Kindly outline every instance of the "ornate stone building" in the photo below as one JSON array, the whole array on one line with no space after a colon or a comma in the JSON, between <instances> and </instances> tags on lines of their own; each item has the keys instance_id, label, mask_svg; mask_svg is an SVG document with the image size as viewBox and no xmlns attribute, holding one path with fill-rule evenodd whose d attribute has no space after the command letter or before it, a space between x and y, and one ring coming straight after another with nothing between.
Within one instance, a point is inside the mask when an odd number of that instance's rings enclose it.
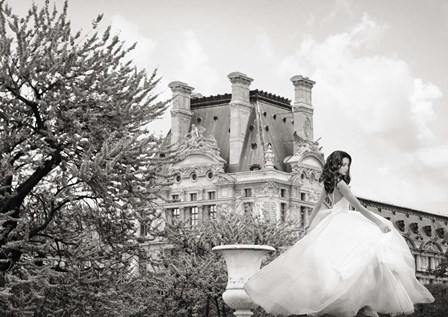
<instances>
[{"instance_id":1,"label":"ornate stone building","mask_svg":"<svg viewBox=\"0 0 448 317\"><path fill-rule=\"evenodd\" d=\"M195 89L182 82L173 82L169 85L173 94L171 131L165 140L180 149L180 161L170 167L176 176L170 191L166 192L165 212L167 221L173 218L179 218L187 221L193 226L214 216L224 210L249 211L282 221L290 217L299 218L301 226L307 226L309 216L322 188L318 182L324 162L324 156L318 142L314 140L313 121L312 89L315 82L302 76L291 77L294 93L294 101L262 91L250 89L252 79L242 73L235 72L228 75L232 93L206 97L191 92ZM424 212L360 198L361 202L374 212L390 219L402 233L409 245L416 259L417 276L424 282L435 280L432 272L437 266L447 248L448 218Z\"/></svg>"}]
</instances>

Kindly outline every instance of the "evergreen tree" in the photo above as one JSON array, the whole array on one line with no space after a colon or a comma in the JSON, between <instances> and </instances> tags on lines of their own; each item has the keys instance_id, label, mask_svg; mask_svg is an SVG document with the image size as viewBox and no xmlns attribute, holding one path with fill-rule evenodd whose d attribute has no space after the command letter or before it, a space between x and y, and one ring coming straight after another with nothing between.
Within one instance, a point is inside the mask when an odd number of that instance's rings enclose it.
<instances>
[{"instance_id":1,"label":"evergreen tree","mask_svg":"<svg viewBox=\"0 0 448 317\"><path fill-rule=\"evenodd\" d=\"M153 91L159 80L155 72L148 76L145 71L141 71L126 57L135 45L128 46L117 37L112 35L110 27L103 32L99 31L100 15L95 19L89 33L73 32L67 16L68 3L59 11L47 1L41 9L34 4L23 18L15 15L5 1L0 1L0 316L84 316L88 315L121 316L132 313L133 301L129 287L131 264L142 251L135 238L136 221L151 225L159 216L155 203L160 191L167 183L162 174L162 163L170 159L169 152L162 158L159 154L159 139L145 132L145 126L164 112L167 107L167 102L156 102L157 94Z\"/></svg>"}]
</instances>

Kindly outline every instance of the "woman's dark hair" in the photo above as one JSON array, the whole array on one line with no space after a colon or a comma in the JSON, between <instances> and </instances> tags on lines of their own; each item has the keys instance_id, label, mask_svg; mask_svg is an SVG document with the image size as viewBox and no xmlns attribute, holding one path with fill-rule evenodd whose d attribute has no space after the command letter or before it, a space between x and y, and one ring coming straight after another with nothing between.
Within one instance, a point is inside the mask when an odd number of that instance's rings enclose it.
<instances>
[{"instance_id":1,"label":"woman's dark hair","mask_svg":"<svg viewBox=\"0 0 448 317\"><path fill-rule=\"evenodd\" d=\"M324 187L327 193L332 193L336 185L340 180L344 180L348 185L351 179L350 174L350 168L352 161L351 156L347 153L343 151L335 151L329 155L324 166L319 182L324 182ZM339 174L339 170L342 165L343 158L349 158L349 168L346 175Z\"/></svg>"}]
</instances>

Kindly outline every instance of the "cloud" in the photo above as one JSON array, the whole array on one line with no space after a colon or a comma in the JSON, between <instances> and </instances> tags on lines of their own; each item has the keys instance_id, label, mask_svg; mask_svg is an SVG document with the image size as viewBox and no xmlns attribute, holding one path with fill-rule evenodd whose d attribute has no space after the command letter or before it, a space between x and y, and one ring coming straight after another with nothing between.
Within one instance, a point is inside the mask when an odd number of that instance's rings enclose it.
<instances>
[{"instance_id":1,"label":"cloud","mask_svg":"<svg viewBox=\"0 0 448 317\"><path fill-rule=\"evenodd\" d=\"M353 5L353 0L336 0L333 7L332 11L324 18L323 19L323 23L329 22L333 20L337 17L341 15L341 13L347 13L345 14L353 15L352 7Z\"/></svg>"},{"instance_id":2,"label":"cloud","mask_svg":"<svg viewBox=\"0 0 448 317\"><path fill-rule=\"evenodd\" d=\"M415 208L431 205L442 206L442 202L448 200L447 193L442 189L448 182L448 173L436 172L435 167L448 169L448 159L436 158L440 156L447 158L447 148L434 143L432 122L438 116L432 104L442 96L440 89L431 83L415 77L409 64L403 60L369 53L388 31L387 26L381 25L365 14L360 22L345 32L335 33L320 41L309 35L305 36L294 54L280 58L273 56L270 60L279 60L277 70L281 77L303 74L318 82L313 90L314 116L314 130L317 137L322 136L321 142L327 155L337 149L347 150L354 157L353 173L356 191L361 196L379 200L383 200Z\"/></svg>"},{"instance_id":3,"label":"cloud","mask_svg":"<svg viewBox=\"0 0 448 317\"><path fill-rule=\"evenodd\" d=\"M146 37L139 29L138 25L128 20L124 17L120 15L113 15L111 19L112 34L118 34L121 40L126 42L127 46L131 46L132 44L137 43L137 45L135 49L129 53L128 57L133 60L136 64L138 66L146 69L149 74L151 74L155 67L151 58L151 54L152 55L157 45L155 41L150 38Z\"/></svg>"},{"instance_id":4,"label":"cloud","mask_svg":"<svg viewBox=\"0 0 448 317\"><path fill-rule=\"evenodd\" d=\"M177 52L176 56L179 62L179 70L176 72L175 77L182 81L188 80L187 83L198 89L201 94L206 95L211 94L215 86L218 77L217 72L209 63L209 57L204 50L202 45L194 32L190 31L184 31L182 35L182 40L177 45Z\"/></svg>"},{"instance_id":5,"label":"cloud","mask_svg":"<svg viewBox=\"0 0 448 317\"><path fill-rule=\"evenodd\" d=\"M430 83L423 83L421 79L414 79L414 91L410 97L412 118L414 121L418 129L418 134L417 136L419 140L424 141L432 138L433 134L429 126L430 122L435 119L435 114L433 108L433 101L441 97L442 93L438 87Z\"/></svg>"}]
</instances>

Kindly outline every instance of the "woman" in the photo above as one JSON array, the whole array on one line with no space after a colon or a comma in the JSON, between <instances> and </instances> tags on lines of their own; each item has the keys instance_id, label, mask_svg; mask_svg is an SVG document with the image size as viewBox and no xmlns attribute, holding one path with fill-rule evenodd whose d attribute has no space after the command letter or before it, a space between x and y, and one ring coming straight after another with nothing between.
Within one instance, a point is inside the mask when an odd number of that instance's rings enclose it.
<instances>
[{"instance_id":1,"label":"woman","mask_svg":"<svg viewBox=\"0 0 448 317\"><path fill-rule=\"evenodd\" d=\"M320 181L325 185L310 218L310 225L306 229L306 235L288 250L266 266L246 283L245 289L253 301L270 313L287 315L291 314L317 316L328 314L347 317L355 316L361 309L364 316L378 316L377 312L392 315L413 313L415 303L428 303L434 301L433 295L415 278L414 259L404 239L389 221L371 212L360 204L349 188L351 159L350 155L342 151L335 151L327 159ZM332 209L320 210L322 204L327 195L332 203ZM349 205L353 206L357 211L349 209Z\"/></svg>"}]
</instances>

